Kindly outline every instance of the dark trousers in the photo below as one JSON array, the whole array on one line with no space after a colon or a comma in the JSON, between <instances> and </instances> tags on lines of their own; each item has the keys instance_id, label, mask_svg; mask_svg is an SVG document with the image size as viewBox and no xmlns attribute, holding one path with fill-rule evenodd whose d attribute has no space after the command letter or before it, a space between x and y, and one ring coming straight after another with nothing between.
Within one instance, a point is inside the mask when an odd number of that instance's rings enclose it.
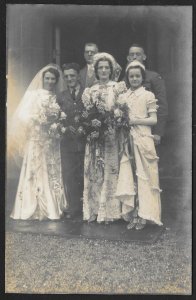
<instances>
[{"instance_id":1,"label":"dark trousers","mask_svg":"<svg viewBox=\"0 0 196 300\"><path fill-rule=\"evenodd\" d=\"M82 203L81 199L83 194L83 181L84 159L84 153L80 152L63 152L61 153L62 163L62 169L63 179L64 185L67 191L68 197L68 201L69 205L68 212L73 215L81 213L82 215Z\"/></svg>"}]
</instances>

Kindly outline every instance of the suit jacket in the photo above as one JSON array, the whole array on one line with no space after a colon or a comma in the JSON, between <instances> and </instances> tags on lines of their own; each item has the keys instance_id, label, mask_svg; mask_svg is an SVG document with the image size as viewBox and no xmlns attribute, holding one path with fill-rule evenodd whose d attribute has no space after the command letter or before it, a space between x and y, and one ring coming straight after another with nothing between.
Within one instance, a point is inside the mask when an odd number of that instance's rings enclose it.
<instances>
[{"instance_id":1,"label":"suit jacket","mask_svg":"<svg viewBox=\"0 0 196 300\"><path fill-rule=\"evenodd\" d=\"M157 104L159 107L157 111L157 123L156 125L152 127L152 133L161 136L163 136L165 131L165 126L167 121L168 111L168 105L166 95L166 90L164 81L159 74L153 71L145 69L145 82L144 80L143 85L146 89L146 90L150 91L154 93L155 97L158 101Z\"/></svg>"},{"instance_id":2,"label":"suit jacket","mask_svg":"<svg viewBox=\"0 0 196 300\"><path fill-rule=\"evenodd\" d=\"M67 116L66 121L66 125L69 126L73 126L75 125L74 118L76 114L80 115L81 112L84 108L81 98L83 93L83 89L81 86L80 89L75 101L73 100L72 96L69 91L70 90L65 90L57 96L57 101L61 108L66 114ZM86 138L75 135L68 129L66 132L61 144L62 152L70 153L75 152L84 152L85 144L85 139Z\"/></svg>"},{"instance_id":3,"label":"suit jacket","mask_svg":"<svg viewBox=\"0 0 196 300\"><path fill-rule=\"evenodd\" d=\"M87 65L82 69L80 71L80 81L81 85L83 88L90 87L94 84L95 84L97 80L94 73L92 76L92 77L89 78L87 75L87 71L88 71Z\"/></svg>"},{"instance_id":4,"label":"suit jacket","mask_svg":"<svg viewBox=\"0 0 196 300\"><path fill-rule=\"evenodd\" d=\"M168 105L166 95L166 90L164 81L159 74L153 71L149 70L145 70L145 81L143 85L146 89L154 93L155 97L158 101L157 104L159 107L157 113L157 123L152 129L153 134L156 134L162 136L164 135L165 127L167 119L168 113Z\"/></svg>"}]
</instances>

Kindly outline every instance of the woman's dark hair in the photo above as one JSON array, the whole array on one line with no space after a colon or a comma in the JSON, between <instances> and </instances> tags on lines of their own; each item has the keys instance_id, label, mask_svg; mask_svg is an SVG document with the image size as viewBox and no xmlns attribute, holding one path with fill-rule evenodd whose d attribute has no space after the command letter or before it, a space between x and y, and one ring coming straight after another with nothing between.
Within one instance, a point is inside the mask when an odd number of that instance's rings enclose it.
<instances>
[{"instance_id":1,"label":"woman's dark hair","mask_svg":"<svg viewBox=\"0 0 196 300\"><path fill-rule=\"evenodd\" d=\"M130 66L126 72L125 77L125 79L127 87L130 87L129 79L128 78L129 70L134 69L140 69L143 81L142 79L142 82L146 81L145 80L145 70L141 67L139 65L137 66Z\"/></svg>"},{"instance_id":2,"label":"woman's dark hair","mask_svg":"<svg viewBox=\"0 0 196 300\"><path fill-rule=\"evenodd\" d=\"M97 79L99 79L98 72L98 65L100 61L107 61L109 64L111 73L110 74L109 79L111 79L113 74L113 70L114 72L113 67L113 66L111 62L108 58L101 58L97 60L94 66L95 71L95 75Z\"/></svg>"},{"instance_id":3,"label":"woman's dark hair","mask_svg":"<svg viewBox=\"0 0 196 300\"><path fill-rule=\"evenodd\" d=\"M59 71L51 67L50 67L44 71L43 74L43 79L44 77L47 72L51 73L55 76L56 80L56 84L58 81L60 76Z\"/></svg>"}]
</instances>

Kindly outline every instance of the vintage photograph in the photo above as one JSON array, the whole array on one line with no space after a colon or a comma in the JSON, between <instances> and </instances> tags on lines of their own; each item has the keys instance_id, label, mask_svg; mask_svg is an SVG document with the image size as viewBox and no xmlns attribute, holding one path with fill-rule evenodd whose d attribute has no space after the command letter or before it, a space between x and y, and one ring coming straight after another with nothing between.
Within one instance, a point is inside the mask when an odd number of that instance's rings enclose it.
<instances>
[{"instance_id":1,"label":"vintage photograph","mask_svg":"<svg viewBox=\"0 0 196 300\"><path fill-rule=\"evenodd\" d=\"M5 237L5 293L40 294L143 294L192 295L192 97L192 6L107 5L7 4L6 14L7 64L7 124Z\"/></svg>"}]
</instances>

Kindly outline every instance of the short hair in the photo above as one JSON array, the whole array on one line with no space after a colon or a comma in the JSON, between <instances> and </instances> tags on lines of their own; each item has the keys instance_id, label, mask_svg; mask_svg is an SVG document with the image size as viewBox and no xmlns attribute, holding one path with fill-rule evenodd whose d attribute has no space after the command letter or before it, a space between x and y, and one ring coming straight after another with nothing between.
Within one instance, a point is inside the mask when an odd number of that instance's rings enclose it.
<instances>
[{"instance_id":1,"label":"short hair","mask_svg":"<svg viewBox=\"0 0 196 300\"><path fill-rule=\"evenodd\" d=\"M80 72L80 68L79 64L75 63L66 63L62 65L62 71L73 69L74 70L78 73Z\"/></svg>"},{"instance_id":2,"label":"short hair","mask_svg":"<svg viewBox=\"0 0 196 300\"><path fill-rule=\"evenodd\" d=\"M113 66L111 62L108 58L101 58L97 60L94 66L95 71L95 75L97 79L99 79L98 72L98 65L100 61L107 61L109 64L111 72L109 79L111 79L113 75L114 69L113 71Z\"/></svg>"},{"instance_id":3,"label":"short hair","mask_svg":"<svg viewBox=\"0 0 196 300\"><path fill-rule=\"evenodd\" d=\"M129 79L128 78L128 74L130 69L140 69L143 81L142 82L146 81L145 80L145 71L141 66L137 65L138 66L130 66L127 70L125 76L125 80L127 87L130 87Z\"/></svg>"},{"instance_id":4,"label":"short hair","mask_svg":"<svg viewBox=\"0 0 196 300\"><path fill-rule=\"evenodd\" d=\"M59 71L57 69L50 67L46 69L43 73L43 79L44 77L47 72L51 73L55 76L56 80L56 82L58 82L60 75Z\"/></svg>"},{"instance_id":5,"label":"short hair","mask_svg":"<svg viewBox=\"0 0 196 300\"><path fill-rule=\"evenodd\" d=\"M93 42L87 42L89 43L85 43L84 48L87 46L95 46L97 50L98 53L99 50L97 44Z\"/></svg>"},{"instance_id":6,"label":"short hair","mask_svg":"<svg viewBox=\"0 0 196 300\"><path fill-rule=\"evenodd\" d=\"M135 43L131 44L131 46L129 48L130 51L130 48L134 47L141 48L144 52L145 54L145 50L144 46L138 43Z\"/></svg>"}]
</instances>

